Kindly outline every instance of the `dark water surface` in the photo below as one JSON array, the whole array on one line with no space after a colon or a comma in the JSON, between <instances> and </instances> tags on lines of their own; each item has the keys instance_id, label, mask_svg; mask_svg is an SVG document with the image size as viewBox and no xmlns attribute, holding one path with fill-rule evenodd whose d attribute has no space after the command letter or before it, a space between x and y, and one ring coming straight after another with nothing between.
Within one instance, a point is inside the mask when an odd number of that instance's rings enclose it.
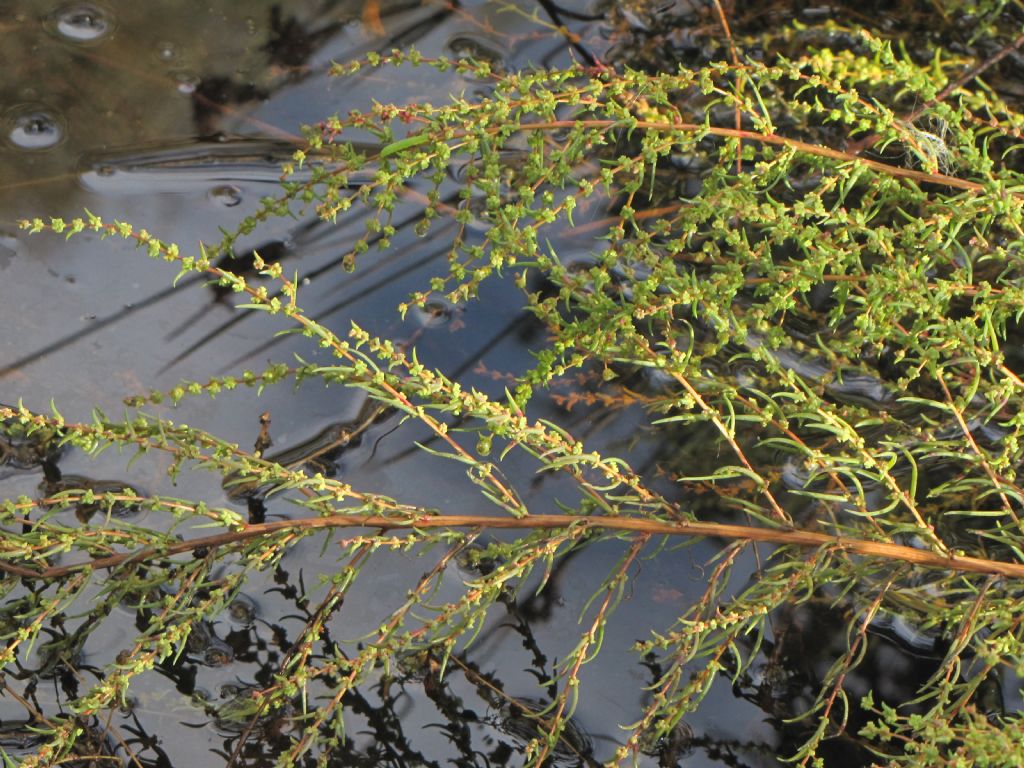
<instances>
[{"instance_id":1,"label":"dark water surface","mask_svg":"<svg viewBox=\"0 0 1024 768\"><path fill-rule=\"evenodd\" d=\"M406 78L379 71L340 83L325 76L330 61L413 44L428 55L472 53L507 67L564 64L585 55L527 15L550 21L542 6L525 2L517 15L498 2L273 2L6 2L0 33L4 77L0 87L0 400L46 411L52 399L69 420L88 419L93 406L118 415L124 398L179 382L320 354L299 338L274 338L278 320L231 309L232 299L189 279L172 290L173 267L151 261L125 244L81 236L65 247L53 238L24 238L14 226L20 216L96 214L130 221L188 249L217 240L277 189L279 166L299 143L298 126L377 101L442 101L448 94L484 88L477 82L419 69ZM603 541L559 562L545 591L509 602L449 672L441 693L413 665L389 686L373 679L346 703L348 742L330 765L516 765L531 733L509 698L543 709L545 681L584 631L578 620L598 581L622 555L615 543ZM133 685L131 705L98 728L97 737L122 764L187 767L224 765L246 728L245 693L267 683L305 621L318 576L336 560L312 537L288 551L278 572L254 575L231 610L197 630L180 660L145 675ZM508 286L488 286L480 302L397 317L395 306L443 270L443 233L426 241L400 230L390 251L346 275L337 262L364 229L356 219L331 228L300 212L295 220L273 222L242 242L309 278L302 295L308 312L338 331L355 319L371 332L415 340L421 360L458 375L463 383L499 396L511 375L526 369L540 330L522 313L523 296ZM780 617L774 639L751 675L716 683L699 713L685 717L674 744L656 745L636 758L641 765L770 766L800 730L780 721L811 702L813 676L824 672L843 634L843 618L824 611ZM627 649L654 627L666 627L704 590L703 574L719 545L704 542L644 560L608 631L600 658L585 667L570 746L552 758L559 765L594 764L609 759L642 712L654 671ZM271 412L275 446L292 447L359 417L363 402L352 392L305 384L297 395L288 387L187 400L178 411L153 410L248 446L257 437L260 412ZM408 502L468 513L480 508L481 499L460 468L413 449L423 430L384 419L335 461L337 474L365 491L379 491ZM84 691L137 631L138 613L125 608L102 625L74 658L52 659L39 644L0 691L0 745L15 758L35 754L25 697L44 715L59 716L76 689ZM331 640L353 645L374 630L436 558L436 552L378 556L330 625ZM61 473L141 485L144 490L240 507L211 475L186 474L172 484L159 457L146 457L127 472L126 457L109 452L94 460L72 452L59 459ZM544 415L588 436L594 449L626 450L639 467L658 452L640 412L564 407L552 396ZM881 640L850 682L852 690L885 681L894 695L927 674L934 647L927 636L913 655L913 629L892 624L892 646ZM607 8L579 3L567 19L595 55L606 56L614 41ZM257 724L236 764L271 765L290 732L285 718ZM5 497L38 493L42 472L7 467L0 480ZM524 494L532 510L550 512L567 487L552 479L536 481ZM861 764L863 755L841 742L830 765ZM450 567L445 588L455 595L472 573ZM268 503L268 520L289 514L286 503ZM507 697L489 695L485 679L502 687ZM584 259L591 244L566 240ZM645 23L628 7L617 19ZM54 638L75 625L47 627Z\"/></svg>"}]
</instances>

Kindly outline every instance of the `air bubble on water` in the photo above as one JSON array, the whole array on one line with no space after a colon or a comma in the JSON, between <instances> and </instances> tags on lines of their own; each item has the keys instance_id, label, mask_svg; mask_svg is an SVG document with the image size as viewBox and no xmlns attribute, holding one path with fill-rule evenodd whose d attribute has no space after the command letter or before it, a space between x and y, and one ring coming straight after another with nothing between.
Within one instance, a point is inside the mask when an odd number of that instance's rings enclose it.
<instances>
[{"instance_id":1,"label":"air bubble on water","mask_svg":"<svg viewBox=\"0 0 1024 768\"><path fill-rule=\"evenodd\" d=\"M173 76L178 92L184 95L191 95L196 91L200 82L200 77L194 73L189 71L184 71L173 74Z\"/></svg>"},{"instance_id":2,"label":"air bubble on water","mask_svg":"<svg viewBox=\"0 0 1024 768\"><path fill-rule=\"evenodd\" d=\"M59 38L78 44L93 44L108 36L114 27L113 18L109 12L95 5L87 3L71 3L60 7L51 14L48 26Z\"/></svg>"},{"instance_id":3,"label":"air bubble on water","mask_svg":"<svg viewBox=\"0 0 1024 768\"><path fill-rule=\"evenodd\" d=\"M461 59L472 59L479 62L486 62L493 65L500 64L504 57L501 45L495 41L465 34L459 34L454 36L447 42L446 47L453 57Z\"/></svg>"},{"instance_id":4,"label":"air bubble on water","mask_svg":"<svg viewBox=\"0 0 1024 768\"><path fill-rule=\"evenodd\" d=\"M472 36L465 34L457 34L447 42L445 47L452 57L458 59L469 59L476 62L488 64L492 73L504 69L504 63L508 55L507 50L498 42L482 36ZM473 73L463 73L464 79L482 82L489 82L486 78L482 80Z\"/></svg>"},{"instance_id":5,"label":"air bubble on water","mask_svg":"<svg viewBox=\"0 0 1024 768\"><path fill-rule=\"evenodd\" d=\"M234 207L238 205L242 202L242 195L241 191L238 187L231 185L222 185L213 188L207 193L210 200L224 207Z\"/></svg>"},{"instance_id":6,"label":"air bubble on water","mask_svg":"<svg viewBox=\"0 0 1024 768\"><path fill-rule=\"evenodd\" d=\"M255 621L257 613L257 607L253 600L244 594L239 593L227 607L227 614L229 619L233 624L244 627L250 627Z\"/></svg>"},{"instance_id":7,"label":"air bubble on water","mask_svg":"<svg viewBox=\"0 0 1024 768\"><path fill-rule=\"evenodd\" d=\"M460 210L467 210L472 214L463 226L469 231L484 234L491 229L487 222L490 216L487 206L487 199L481 195L462 200L456 207ZM457 168L450 172L455 175L464 174L465 164L461 169Z\"/></svg>"},{"instance_id":8,"label":"air bubble on water","mask_svg":"<svg viewBox=\"0 0 1024 768\"><path fill-rule=\"evenodd\" d=\"M168 62L174 61L177 57L178 54L175 45L170 42L164 41L158 43L156 52L158 57L161 61Z\"/></svg>"},{"instance_id":9,"label":"air bubble on water","mask_svg":"<svg viewBox=\"0 0 1024 768\"><path fill-rule=\"evenodd\" d=\"M65 132L62 120L53 110L37 105L22 105L8 111L4 122L7 140L16 147L28 150L46 150L58 145L64 138Z\"/></svg>"},{"instance_id":10,"label":"air bubble on water","mask_svg":"<svg viewBox=\"0 0 1024 768\"><path fill-rule=\"evenodd\" d=\"M416 320L423 328L431 328L443 326L451 322L456 311L455 306L446 300L439 297L431 297L421 306L415 307L413 311Z\"/></svg>"}]
</instances>

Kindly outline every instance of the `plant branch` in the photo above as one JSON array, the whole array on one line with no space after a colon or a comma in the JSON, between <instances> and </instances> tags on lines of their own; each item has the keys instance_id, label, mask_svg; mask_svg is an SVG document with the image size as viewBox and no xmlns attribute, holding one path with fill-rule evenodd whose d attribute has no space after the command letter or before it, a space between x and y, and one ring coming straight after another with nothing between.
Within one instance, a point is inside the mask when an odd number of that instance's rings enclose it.
<instances>
[{"instance_id":1,"label":"plant branch","mask_svg":"<svg viewBox=\"0 0 1024 768\"><path fill-rule=\"evenodd\" d=\"M991 574L1013 578L1024 578L1024 564L953 554L947 557L932 552L903 545L839 536L804 530L696 522L670 522L630 517L583 517L567 515L531 515L525 518L497 517L482 515L430 515L409 519L368 515L337 515L248 525L241 529L170 544L162 547L149 547L74 564L43 569L36 571L0 561L0 570L33 579L56 579L84 570L106 570L161 557L168 557L202 549L216 548L283 532L302 532L323 529L357 528L421 530L451 528L469 528L517 530L552 530L580 527L598 531L618 531L657 535L711 537L734 540L758 541L792 546L836 549L863 556L900 561L929 568L972 573Z\"/></svg>"}]
</instances>

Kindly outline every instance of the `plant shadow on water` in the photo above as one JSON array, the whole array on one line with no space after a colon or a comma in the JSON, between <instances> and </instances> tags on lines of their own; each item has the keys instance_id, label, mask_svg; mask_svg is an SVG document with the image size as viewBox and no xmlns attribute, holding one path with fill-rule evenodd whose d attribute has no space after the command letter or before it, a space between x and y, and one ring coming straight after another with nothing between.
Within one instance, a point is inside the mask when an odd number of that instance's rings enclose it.
<instances>
[{"instance_id":1,"label":"plant shadow on water","mask_svg":"<svg viewBox=\"0 0 1024 768\"><path fill-rule=\"evenodd\" d=\"M294 127L378 102L441 101L451 92L486 92L489 84L464 73L365 71L340 86L326 78L331 62L415 45L427 55L468 55L501 69L624 62L647 70L718 61L729 48L712 3L563 7L547 1L513 14L496 3L328 2L206 4L196 19L112 1L92 4L19 3L2 33L26 63L7 80L1 191L0 294L7 329L0 345L1 398L45 413L52 398L69 420L88 421L92 407L116 413L125 397L295 357L329 366L330 356L297 335L275 336L281 325L231 290L192 273L169 289L167 268L91 236L66 249L13 233L20 216L75 215L82 209L147 227L168 242L218 242L280 190L281 167L304 142ZM195 586L172 565L211 558L213 550L178 553L169 566L132 565L132 592L98 579L66 605L62 589L28 580L5 587L0 627L47 606L34 647L21 649L0 678L0 747L17 760L36 755L59 725L71 722L84 733L63 764L270 766L290 752L318 706L336 696L350 663L414 591L441 607L502 564L502 535L354 557L361 581L341 590L332 551L355 541L324 532L288 543L279 561L260 573L219 561L209 585ZM500 594L469 647L422 648L378 663L367 681L338 695L346 719L323 762L306 752L298 765L520 765L533 739L553 728L561 665L578 644L593 592L624 557L627 543L583 535L554 546L547 570ZM400 319L394 309L443 273L453 237L486 239L480 218L441 220L425 238L415 228L431 189L409 183L390 220L395 233L367 232L366 212L356 207L328 224L294 204L254 230L235 235L215 263L262 285L261 259L294 271L309 317L342 334L353 319L461 383L499 399L531 365L548 332L510 280L482 285L477 301L459 303L434 295ZM723 658L702 708L638 741L633 757L644 766L773 766L807 740L820 682L851 642L866 645L860 665L843 682L851 701L872 690L887 701L907 701L935 672L954 641L950 627L919 627L920 611L873 611L849 637L868 597L832 594L825 587L811 601L773 613L765 637L736 639L750 665ZM265 460L433 509L479 509L480 497L457 466L440 465L419 447L436 448L439 437L370 399L304 380L294 392L279 388L214 400L182 399L173 417L266 454ZM770 550L707 538L682 549L666 546L627 561L631 585L602 637L602 655L577 673L583 695L549 748L548 765L590 767L611 759L626 739L618 725L637 722L649 710L667 661L630 650L703 598L716 563L729 562L731 592L757 577ZM146 493L199 498L244 512L251 524L289 520L297 510L278 480L253 478L250 467L218 479L155 455L140 456L128 474L123 457L63 447L60 434L22 431L9 419L0 440L0 481L9 500L24 495L40 500L23 526L116 524L130 542L150 543L148 524L177 532L130 500ZM531 416L559 424L598 452L627 456L650 486L694 510L728 522L742 515L722 499L758 491L751 477L712 478L729 448L710 424L653 424L649 414L676 384L655 368L622 366L611 381L595 366L559 380L531 404ZM818 381L828 402L878 414L899 408L882 358L869 374L812 350L835 303L830 289L808 301L815 312L782 323L794 346L767 352L774 370ZM647 275L603 269L601 223L625 202L613 194L592 197L569 226L550 235L570 284L583 295L620 299ZM70 703L142 652L139 642L175 600L209 615L133 683L116 710L76 712ZM814 481L800 462L760 443L755 428L739 425L736 439L761 463L795 521L815 517ZM766 340L752 333L706 357L705 372L754 392L765 374ZM512 455L502 466L533 510L555 510L579 494L569 482ZM846 730L820 748L828 766L865 765L873 758L857 733L870 717L852 704ZM679 198L695 197L709 169L699 157L675 156L655 174ZM731 35L761 24L790 25L789 3L735 10ZM843 44L819 9L803 9L804 37L786 44ZM282 688L282 672L306 665L318 673L271 711L262 704L265 692ZM439 210L473 207L459 194L466 167L454 162L437 188ZM959 479L960 465L937 458L913 466L933 488ZM692 347L714 343L723 325L695 310L687 319ZM1014 678L991 672L986 717L1004 714ZM919 32L922 17L909 14L871 22L888 35ZM344 273L354 241L392 246ZM531 273L528 293L557 298L562 287ZM331 161L310 152L309 165L287 179L300 184ZM977 522L949 532L976 543L986 533ZM1003 440L993 426L972 424L980 443ZM925 595L930 584L906 578L905 593ZM828 10L854 24L858 10ZM373 174L349 174L354 189ZM756 285L738 301L756 302Z\"/></svg>"}]
</instances>

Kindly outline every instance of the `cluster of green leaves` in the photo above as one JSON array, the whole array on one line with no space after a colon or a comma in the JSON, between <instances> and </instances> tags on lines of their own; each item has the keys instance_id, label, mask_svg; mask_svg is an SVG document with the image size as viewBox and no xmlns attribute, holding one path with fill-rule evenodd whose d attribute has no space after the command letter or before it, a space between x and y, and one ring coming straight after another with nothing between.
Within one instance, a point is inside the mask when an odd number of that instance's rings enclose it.
<instances>
[{"instance_id":1,"label":"cluster of green leaves","mask_svg":"<svg viewBox=\"0 0 1024 768\"><path fill-rule=\"evenodd\" d=\"M273 685L258 692L253 721L300 698L310 704L280 765L290 765L309 749L325 755L343 736L341 697L377 668L427 646L444 659L468 643L502 593L592 535L619 539L623 558L596 589L576 647L559 666L556 696L526 754L538 766L559 743L579 692L579 671L598 651L635 559L666 535L729 537L701 600L637 649L659 659L661 671L646 709L614 756L626 762L654 739L669 737L724 670L737 680L751 667L779 612L824 597L849 615L848 648L835 658L808 713L805 743L794 758L812 765L823 740L843 729L851 707L843 682L866 654L872 622L886 613L944 634L949 653L919 692L912 716L887 702L856 738L893 764L954 765L967 744L995 765L1019 765L1018 753L998 746L1019 730L1018 716L978 696L992 680L1024 675L1024 611L1017 598L1024 567L1024 493L1020 481L1024 370L1011 349L1020 342L1024 178L1015 153L1023 116L984 88L944 89L965 63L952 56L921 63L864 33L847 48L659 74L583 67L495 75L487 64L395 54L337 66L342 78L368 68L436 67L489 83L487 98L452 98L444 104L381 105L312 127L294 163L311 165L308 181L290 181L239 233L305 202L327 221L362 207L368 225L346 260L349 268L390 245L397 210L415 207L416 232L426 237L441 218L456 221L446 271L400 310L437 296L472 302L485 280L510 279L523 290L526 306L548 329L549 339L504 401L464 387L396 343L355 327L345 339L303 312L299 285L277 263L258 264L274 290L215 265L234 239L194 256L130 225L97 218L25 222L27 230L125 237L186 273L205 273L335 354L335 363L283 365L133 399L131 406L312 378L356 388L428 427L441 447L433 452L461 463L495 511L471 518L413 506L241 450L202 430L143 414L76 425L20 408L0 408L5 434L27 441L36 430L92 453L109 445L170 452L174 471L184 465L286 493L310 512L307 518L260 524L197 500L107 492L99 503L141 505L174 521L141 529L111 519L73 528L26 512L98 502L93 489L65 489L50 498L8 500L0 514L2 591L19 628L3 633L0 662L8 665L54 612L101 587L88 627L125 600L146 610L151 622L105 677L77 703L79 716L118 706L133 678L181 648L191 627L227 606L250 570L272 566L295 538L330 526L380 529L347 540L335 578ZM577 371L622 403L642 403L668 445L710 427L728 458L710 470L664 462L676 488L669 495L620 456L599 455L560 426L530 417L534 397ZM381 550L443 544L443 555L356 655L310 659L319 634L369 558ZM539 470L565 474L579 497L556 519L529 509L502 468L511 452L524 452ZM521 529L523 536L487 550L489 568L450 603L423 605L447 567L488 526ZM730 568L755 540L779 544L749 585L730 584ZM71 753L81 721L54 722L48 745L24 765L42 765ZM561 245L584 234L595 239L585 263L560 257ZM49 565L58 551L85 555L82 568ZM195 523L219 525L213 535L196 537Z\"/></svg>"}]
</instances>

